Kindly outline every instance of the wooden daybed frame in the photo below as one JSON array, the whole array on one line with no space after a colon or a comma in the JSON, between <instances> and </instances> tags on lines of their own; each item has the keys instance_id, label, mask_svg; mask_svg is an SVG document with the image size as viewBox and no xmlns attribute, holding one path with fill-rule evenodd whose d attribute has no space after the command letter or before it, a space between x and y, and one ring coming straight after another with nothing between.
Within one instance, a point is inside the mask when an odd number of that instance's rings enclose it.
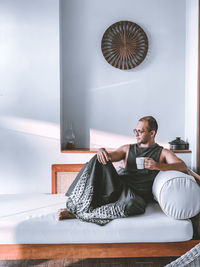
<instances>
[{"instance_id":1,"label":"wooden daybed frame","mask_svg":"<svg viewBox=\"0 0 200 267\"><path fill-rule=\"evenodd\" d=\"M0 245L0 260L9 260L13 259L17 260L28 259L45 259L68 258L113 258L136 257L163 257L180 256L189 250L197 244L200 243L200 238L183 242L149 243L121 243L89 244L16 244ZM67 172L71 173L80 171L82 164L56 164L52 166L52 193L55 194L57 193L57 174L60 173Z\"/></svg>"}]
</instances>

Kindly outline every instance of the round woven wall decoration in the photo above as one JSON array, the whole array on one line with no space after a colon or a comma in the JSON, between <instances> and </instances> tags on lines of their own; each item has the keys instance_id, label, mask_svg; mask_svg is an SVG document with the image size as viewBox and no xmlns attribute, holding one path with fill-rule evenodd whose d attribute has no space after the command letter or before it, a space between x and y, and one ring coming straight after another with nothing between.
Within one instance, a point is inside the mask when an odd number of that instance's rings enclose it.
<instances>
[{"instance_id":1,"label":"round woven wall decoration","mask_svg":"<svg viewBox=\"0 0 200 267\"><path fill-rule=\"evenodd\" d=\"M120 21L115 23L108 28L105 32L102 39L101 46L102 52L104 56L108 63L117 68L125 70L133 68L137 66L145 59L148 49L148 39L144 31L140 26L135 23L128 21Z\"/></svg>"}]
</instances>

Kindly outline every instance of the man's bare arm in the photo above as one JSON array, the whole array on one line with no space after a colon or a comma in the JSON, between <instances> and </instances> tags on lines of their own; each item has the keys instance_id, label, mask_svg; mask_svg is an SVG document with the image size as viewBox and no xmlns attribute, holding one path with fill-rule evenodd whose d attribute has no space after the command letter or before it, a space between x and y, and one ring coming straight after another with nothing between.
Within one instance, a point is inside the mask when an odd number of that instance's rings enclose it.
<instances>
[{"instance_id":1,"label":"man's bare arm","mask_svg":"<svg viewBox=\"0 0 200 267\"><path fill-rule=\"evenodd\" d=\"M125 159L128 149L129 149L129 145L124 145L113 151L108 151L104 148L100 148L97 154L98 161L103 164L105 164L110 160L112 162L116 162Z\"/></svg>"},{"instance_id":2,"label":"man's bare arm","mask_svg":"<svg viewBox=\"0 0 200 267\"><path fill-rule=\"evenodd\" d=\"M171 151L167 149L163 149L161 153L160 160L159 162L155 162L154 160L150 158L146 158L145 161L145 168L155 170L166 171L171 170L175 170L180 171L188 174L187 167L183 161L179 158Z\"/></svg>"},{"instance_id":3,"label":"man's bare arm","mask_svg":"<svg viewBox=\"0 0 200 267\"><path fill-rule=\"evenodd\" d=\"M188 169L188 174L194 177L197 183L200 185L200 176L196 173L190 169Z\"/></svg>"}]
</instances>

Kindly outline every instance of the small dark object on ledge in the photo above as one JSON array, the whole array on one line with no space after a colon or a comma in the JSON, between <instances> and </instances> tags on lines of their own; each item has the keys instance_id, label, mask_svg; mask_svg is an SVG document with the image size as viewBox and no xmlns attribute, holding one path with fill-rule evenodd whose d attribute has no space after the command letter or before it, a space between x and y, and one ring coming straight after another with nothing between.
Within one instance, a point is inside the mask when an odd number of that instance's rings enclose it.
<instances>
[{"instance_id":1,"label":"small dark object on ledge","mask_svg":"<svg viewBox=\"0 0 200 267\"><path fill-rule=\"evenodd\" d=\"M176 137L176 139L170 142L169 141L170 146L170 150L188 150L189 148L189 143L182 140L181 141L181 137Z\"/></svg>"},{"instance_id":2,"label":"small dark object on ledge","mask_svg":"<svg viewBox=\"0 0 200 267\"><path fill-rule=\"evenodd\" d=\"M71 150L75 149L76 148L74 142L67 142L66 149Z\"/></svg>"}]
</instances>

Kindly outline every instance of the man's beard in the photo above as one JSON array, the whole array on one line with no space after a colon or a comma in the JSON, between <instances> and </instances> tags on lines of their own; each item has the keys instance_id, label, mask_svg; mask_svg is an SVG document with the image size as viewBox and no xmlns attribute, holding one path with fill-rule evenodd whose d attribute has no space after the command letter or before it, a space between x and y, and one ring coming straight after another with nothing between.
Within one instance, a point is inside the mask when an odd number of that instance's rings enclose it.
<instances>
[{"instance_id":1,"label":"man's beard","mask_svg":"<svg viewBox=\"0 0 200 267\"><path fill-rule=\"evenodd\" d=\"M137 144L139 145L143 144L147 144L149 142L146 140L139 140L141 139L137 140Z\"/></svg>"},{"instance_id":2,"label":"man's beard","mask_svg":"<svg viewBox=\"0 0 200 267\"><path fill-rule=\"evenodd\" d=\"M142 141L138 139L137 140L136 138L137 142L138 145L142 144Z\"/></svg>"}]
</instances>

